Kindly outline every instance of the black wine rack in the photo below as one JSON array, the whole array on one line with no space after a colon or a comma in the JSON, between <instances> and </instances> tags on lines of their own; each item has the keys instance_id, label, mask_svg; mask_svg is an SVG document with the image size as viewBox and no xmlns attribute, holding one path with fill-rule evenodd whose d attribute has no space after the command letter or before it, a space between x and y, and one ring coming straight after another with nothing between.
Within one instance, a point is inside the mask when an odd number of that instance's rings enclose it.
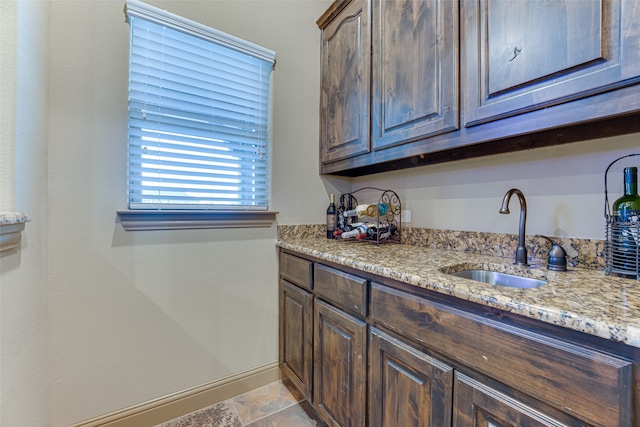
<instances>
[{"instance_id":1,"label":"black wine rack","mask_svg":"<svg viewBox=\"0 0 640 427\"><path fill-rule=\"evenodd\" d=\"M353 237L343 238L347 241L369 243L379 245L383 243L401 243L402 229L402 211L401 200L395 191L369 187L364 187L349 193L341 194L338 200L337 219L337 238L341 239L347 234ZM352 212L364 204L376 206L374 215L363 214L357 215ZM360 204L358 197L364 202ZM382 207L387 206L386 211Z\"/></svg>"},{"instance_id":2,"label":"black wine rack","mask_svg":"<svg viewBox=\"0 0 640 427\"><path fill-rule=\"evenodd\" d=\"M624 277L635 278L640 282L640 217L633 217L626 221L622 221L612 214L612 210L609 205L608 196L607 176L610 168L618 161L629 157L640 156L640 154L630 154L621 157L610 163L605 172L604 177L605 201L605 209L604 214L606 222L605 241L605 274L609 275L613 274Z\"/></svg>"}]
</instances>

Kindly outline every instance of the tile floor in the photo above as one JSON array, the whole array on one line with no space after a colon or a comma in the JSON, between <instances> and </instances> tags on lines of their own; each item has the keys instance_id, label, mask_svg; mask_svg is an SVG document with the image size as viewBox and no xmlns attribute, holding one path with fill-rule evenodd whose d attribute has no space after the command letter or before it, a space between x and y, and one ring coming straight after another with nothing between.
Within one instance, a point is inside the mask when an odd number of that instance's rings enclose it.
<instances>
[{"instance_id":1,"label":"tile floor","mask_svg":"<svg viewBox=\"0 0 640 427\"><path fill-rule=\"evenodd\" d=\"M155 427L326 427L304 397L285 379L265 386L167 422Z\"/></svg>"}]
</instances>

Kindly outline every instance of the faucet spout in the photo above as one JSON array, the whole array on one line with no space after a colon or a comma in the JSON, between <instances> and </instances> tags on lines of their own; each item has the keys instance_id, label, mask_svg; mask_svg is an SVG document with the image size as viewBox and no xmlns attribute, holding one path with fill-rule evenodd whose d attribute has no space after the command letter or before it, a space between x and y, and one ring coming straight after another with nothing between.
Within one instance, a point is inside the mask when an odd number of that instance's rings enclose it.
<instances>
[{"instance_id":1,"label":"faucet spout","mask_svg":"<svg viewBox=\"0 0 640 427\"><path fill-rule=\"evenodd\" d=\"M519 239L518 246L515 256L515 263L519 265L528 266L528 259L527 250L524 243L525 241L525 231L527 210L525 197L521 190L517 189L510 189L505 195L503 199L502 205L499 211L500 214L509 214L510 212L508 206L510 199L513 194L517 195L520 205Z\"/></svg>"}]
</instances>

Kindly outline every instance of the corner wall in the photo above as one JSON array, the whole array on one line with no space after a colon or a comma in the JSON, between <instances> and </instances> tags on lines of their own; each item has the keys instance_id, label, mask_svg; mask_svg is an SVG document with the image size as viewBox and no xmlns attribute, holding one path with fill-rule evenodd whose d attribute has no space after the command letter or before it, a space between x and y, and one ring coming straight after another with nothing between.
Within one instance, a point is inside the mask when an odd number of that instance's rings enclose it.
<instances>
[{"instance_id":1,"label":"corner wall","mask_svg":"<svg viewBox=\"0 0 640 427\"><path fill-rule=\"evenodd\" d=\"M50 426L49 341L47 259L47 216L48 60L49 11L48 2L4 1L0 3L0 145L0 210L25 212L32 218L22 233L21 248L0 252L0 426Z\"/></svg>"}]
</instances>

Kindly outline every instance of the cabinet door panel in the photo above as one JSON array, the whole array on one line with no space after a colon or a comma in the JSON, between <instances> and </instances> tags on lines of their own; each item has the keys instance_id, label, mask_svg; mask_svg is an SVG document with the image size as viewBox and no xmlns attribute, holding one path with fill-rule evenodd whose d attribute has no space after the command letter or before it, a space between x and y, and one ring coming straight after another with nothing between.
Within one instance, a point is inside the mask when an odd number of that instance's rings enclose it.
<instances>
[{"instance_id":1,"label":"cabinet door panel","mask_svg":"<svg viewBox=\"0 0 640 427\"><path fill-rule=\"evenodd\" d=\"M368 152L370 148L369 106L370 102L370 13L369 0L357 0L352 2L342 11L340 16L329 23L323 31L322 40L321 123L320 136L321 162L328 162L346 158Z\"/></svg>"},{"instance_id":2,"label":"cabinet door panel","mask_svg":"<svg viewBox=\"0 0 640 427\"><path fill-rule=\"evenodd\" d=\"M451 367L416 350L373 327L370 333L370 398L369 402L371 425L378 427L426 427L431 426L445 427L451 425L453 371Z\"/></svg>"},{"instance_id":3,"label":"cabinet door panel","mask_svg":"<svg viewBox=\"0 0 640 427\"><path fill-rule=\"evenodd\" d=\"M512 397L495 390L457 371L455 381L454 414L454 426L459 427L561 427L577 426L584 427L592 426L565 414L557 413L561 418L557 418L546 411L542 411Z\"/></svg>"},{"instance_id":4,"label":"cabinet door panel","mask_svg":"<svg viewBox=\"0 0 640 427\"><path fill-rule=\"evenodd\" d=\"M373 120L372 141L374 150L453 130L458 128L458 58L457 54L458 38L458 2L450 0L400 0L396 1L375 1L372 7L372 73L373 77L372 116Z\"/></svg>"},{"instance_id":5,"label":"cabinet door panel","mask_svg":"<svg viewBox=\"0 0 640 427\"><path fill-rule=\"evenodd\" d=\"M317 299L314 305L314 404L321 416L331 425L345 427L365 427L365 417L366 353L366 324L362 321L343 312Z\"/></svg>"},{"instance_id":6,"label":"cabinet door panel","mask_svg":"<svg viewBox=\"0 0 640 427\"><path fill-rule=\"evenodd\" d=\"M640 7L637 2L624 2L620 0L572 0L544 1L464 0L462 10L462 77L467 89L464 93L464 122L466 127L586 97L640 81L640 46L638 42L638 21L640 17Z\"/></svg>"},{"instance_id":7,"label":"cabinet door panel","mask_svg":"<svg viewBox=\"0 0 640 427\"><path fill-rule=\"evenodd\" d=\"M280 284L280 323L280 352L281 366L286 375L307 398L311 398L312 382L312 323L313 295L281 279Z\"/></svg>"}]
</instances>

